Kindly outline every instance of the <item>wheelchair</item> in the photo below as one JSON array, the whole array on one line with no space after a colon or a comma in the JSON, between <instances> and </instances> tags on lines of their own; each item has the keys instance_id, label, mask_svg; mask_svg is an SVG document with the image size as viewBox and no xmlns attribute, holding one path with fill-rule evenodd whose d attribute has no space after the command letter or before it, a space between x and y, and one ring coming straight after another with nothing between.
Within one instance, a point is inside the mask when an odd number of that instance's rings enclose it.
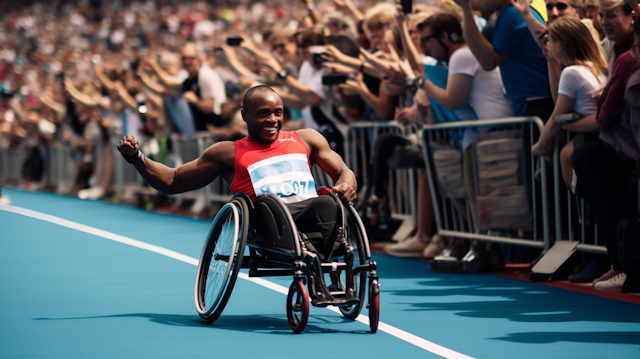
<instances>
[{"instance_id":1,"label":"wheelchair","mask_svg":"<svg viewBox=\"0 0 640 359\"><path fill-rule=\"evenodd\" d=\"M289 288L286 304L287 321L295 333L302 333L308 321L311 295L311 304L318 307L337 306L345 318L355 320L362 311L366 298L371 332L375 333L378 327L380 306L379 297L379 282L376 271L376 263L370 260L371 254L365 228L357 212L351 204L343 205L336 195L325 189L318 194L331 196L338 205L339 218L336 227L334 244L327 254L314 251L313 239L320 237L318 233L299 233L288 209L278 197L273 195L261 195L253 203L246 193L238 193L220 209L212 223L199 260L194 293L196 309L203 323L211 324L219 317L228 301L241 268L248 268L249 277L293 276L293 281ZM326 285L325 274L329 275L331 285Z\"/></svg>"}]
</instances>

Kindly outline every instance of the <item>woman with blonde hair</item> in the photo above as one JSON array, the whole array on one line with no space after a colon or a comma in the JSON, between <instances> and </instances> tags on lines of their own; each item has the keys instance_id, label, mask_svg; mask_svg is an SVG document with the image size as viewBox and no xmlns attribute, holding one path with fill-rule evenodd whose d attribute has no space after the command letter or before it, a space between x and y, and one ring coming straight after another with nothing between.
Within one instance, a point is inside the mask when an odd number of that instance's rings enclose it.
<instances>
[{"instance_id":1,"label":"woman with blonde hair","mask_svg":"<svg viewBox=\"0 0 640 359\"><path fill-rule=\"evenodd\" d=\"M539 140L532 148L532 154L542 156L550 155L553 151L555 143L555 138L561 128L561 124L556 122L555 117L562 114L575 113L581 118L575 124L581 126L592 126L595 122L597 107L592 97L603 89L607 81L607 64L597 44L591 40L589 30L578 18L560 17L549 25L548 47L552 56L565 66L560 76L557 101L553 113L546 123ZM574 141L570 141L561 151L561 162L563 178L567 187L571 187L573 170L570 158L574 148Z\"/></svg>"}]
</instances>

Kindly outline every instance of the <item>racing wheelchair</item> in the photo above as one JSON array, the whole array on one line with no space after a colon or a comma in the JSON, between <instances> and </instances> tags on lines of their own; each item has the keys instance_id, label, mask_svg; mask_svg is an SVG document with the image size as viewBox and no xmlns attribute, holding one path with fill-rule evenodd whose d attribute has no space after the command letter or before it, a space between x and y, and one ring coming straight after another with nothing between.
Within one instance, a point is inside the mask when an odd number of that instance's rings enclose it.
<instances>
[{"instance_id":1,"label":"racing wheelchair","mask_svg":"<svg viewBox=\"0 0 640 359\"><path fill-rule=\"evenodd\" d=\"M249 277L260 277L293 275L293 281L289 289L286 304L287 320L294 333L301 333L306 326L309 314L311 292L311 304L318 307L337 306L344 317L353 320L357 319L368 298L369 321L371 332L377 332L379 317L379 283L376 271L376 263L369 260L371 256L367 235L359 215L352 205L343 205L335 194L325 189L318 192L332 197L338 206L339 217L334 233L336 238L328 253L316 252L313 243L320 233L299 233L288 209L278 197L273 195L260 195L254 203L246 193L238 193L220 209L212 223L199 260L194 291L195 305L202 322L210 325L220 316L230 296L241 268L249 268ZM331 285L326 285L324 273L329 274Z\"/></svg>"}]
</instances>

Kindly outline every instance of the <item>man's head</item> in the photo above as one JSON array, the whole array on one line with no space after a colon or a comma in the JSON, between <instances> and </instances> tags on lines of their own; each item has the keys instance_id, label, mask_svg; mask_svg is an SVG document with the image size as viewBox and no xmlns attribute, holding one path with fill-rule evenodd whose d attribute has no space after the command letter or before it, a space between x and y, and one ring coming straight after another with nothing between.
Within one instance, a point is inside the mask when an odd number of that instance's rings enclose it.
<instances>
[{"instance_id":1,"label":"man's head","mask_svg":"<svg viewBox=\"0 0 640 359\"><path fill-rule=\"evenodd\" d=\"M464 44L463 34L460 22L454 15L447 13L436 13L428 18L418 26L420 32L421 42L423 52L435 58L440 61L448 61L451 53Z\"/></svg>"},{"instance_id":2,"label":"man's head","mask_svg":"<svg viewBox=\"0 0 640 359\"><path fill-rule=\"evenodd\" d=\"M371 8L365 13L363 23L363 30L370 44L369 49L376 51L380 49L385 33L385 32L389 25L395 23L395 19L394 15L396 11L395 6L387 3L381 3Z\"/></svg>"},{"instance_id":3,"label":"man's head","mask_svg":"<svg viewBox=\"0 0 640 359\"><path fill-rule=\"evenodd\" d=\"M632 33L632 27L637 15L632 10L631 6L627 4L624 0L598 0L600 8L600 23L603 31L606 37L617 45L623 44L629 37Z\"/></svg>"},{"instance_id":4,"label":"man's head","mask_svg":"<svg viewBox=\"0 0 640 359\"><path fill-rule=\"evenodd\" d=\"M302 58L310 63L313 66L318 68L319 64L315 64L313 60L313 54L310 49L315 46L321 46L325 45L325 38L324 33L322 27L314 26L303 31L297 36L298 44L298 48Z\"/></svg>"},{"instance_id":5,"label":"man's head","mask_svg":"<svg viewBox=\"0 0 640 359\"><path fill-rule=\"evenodd\" d=\"M602 31L599 18L599 5L597 0L585 0L585 18L591 19L593 23L594 28L599 31Z\"/></svg>"},{"instance_id":6,"label":"man's head","mask_svg":"<svg viewBox=\"0 0 640 359\"><path fill-rule=\"evenodd\" d=\"M416 48L421 49L420 36L420 32L417 26L433 14L430 10L428 11L424 11L414 14L410 14L408 20L408 31L412 41L416 47Z\"/></svg>"},{"instance_id":7,"label":"man's head","mask_svg":"<svg viewBox=\"0 0 640 359\"><path fill-rule=\"evenodd\" d=\"M267 86L261 85L252 88L247 91L244 97L241 111L242 119L246 122L249 138L265 144L273 143L278 137L283 121L284 109L282 99L274 90Z\"/></svg>"},{"instance_id":8,"label":"man's head","mask_svg":"<svg viewBox=\"0 0 640 359\"><path fill-rule=\"evenodd\" d=\"M548 22L551 23L556 19L563 16L567 16L579 18L582 5L575 0L545 0L546 7L548 16Z\"/></svg>"},{"instance_id":9,"label":"man's head","mask_svg":"<svg viewBox=\"0 0 640 359\"><path fill-rule=\"evenodd\" d=\"M162 69L170 74L175 76L179 73L180 69L180 60L177 54L167 52L159 56L159 64Z\"/></svg>"},{"instance_id":10,"label":"man's head","mask_svg":"<svg viewBox=\"0 0 640 359\"><path fill-rule=\"evenodd\" d=\"M271 40L272 52L278 56L283 60L298 64L300 60L297 55L297 46L294 35L295 35L296 31L288 27L286 27L277 31L272 35Z\"/></svg>"},{"instance_id":11,"label":"man's head","mask_svg":"<svg viewBox=\"0 0 640 359\"><path fill-rule=\"evenodd\" d=\"M189 73L190 77L195 77L198 73L200 69L201 65L201 60L199 52L195 44L191 43L187 43L182 49L181 53L183 66Z\"/></svg>"}]
</instances>

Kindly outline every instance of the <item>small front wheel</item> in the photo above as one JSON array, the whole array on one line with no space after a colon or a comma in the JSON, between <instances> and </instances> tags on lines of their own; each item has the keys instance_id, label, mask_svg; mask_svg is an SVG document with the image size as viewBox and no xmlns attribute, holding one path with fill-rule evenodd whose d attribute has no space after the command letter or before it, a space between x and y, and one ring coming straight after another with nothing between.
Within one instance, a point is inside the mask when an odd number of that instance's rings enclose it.
<instances>
[{"instance_id":1,"label":"small front wheel","mask_svg":"<svg viewBox=\"0 0 640 359\"><path fill-rule=\"evenodd\" d=\"M380 302L379 284L377 279L372 279L374 280L370 280L369 293L369 319L371 332L374 333L377 331L379 322Z\"/></svg>"},{"instance_id":2,"label":"small front wheel","mask_svg":"<svg viewBox=\"0 0 640 359\"><path fill-rule=\"evenodd\" d=\"M294 280L290 287L287 298L287 316L288 322L292 330L296 333L302 332L306 326L309 315L309 297L306 289L301 279L294 279Z\"/></svg>"}]
</instances>

